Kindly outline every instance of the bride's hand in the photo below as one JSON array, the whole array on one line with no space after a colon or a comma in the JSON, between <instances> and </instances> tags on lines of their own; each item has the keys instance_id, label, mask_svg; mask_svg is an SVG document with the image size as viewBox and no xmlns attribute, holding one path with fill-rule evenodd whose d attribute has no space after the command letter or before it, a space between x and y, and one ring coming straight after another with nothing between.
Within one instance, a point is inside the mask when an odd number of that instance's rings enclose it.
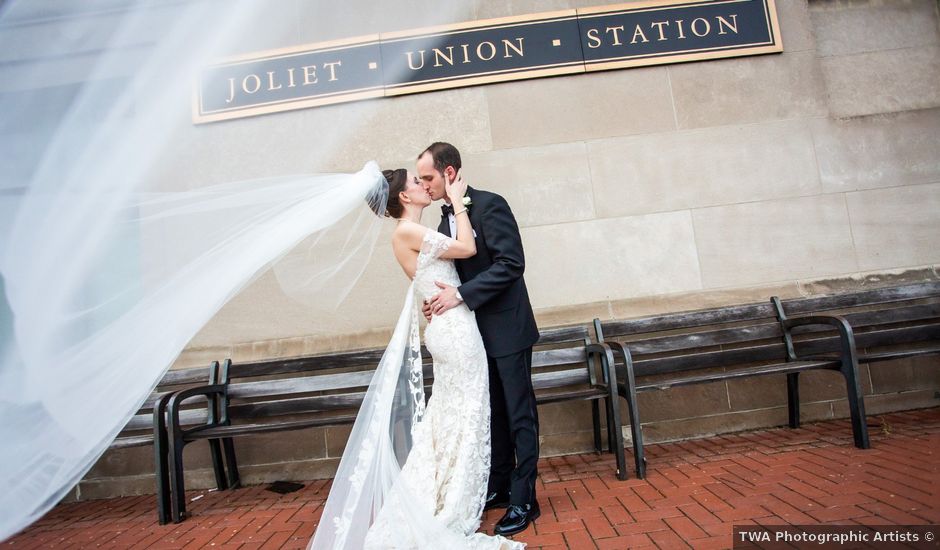
<instances>
[{"instance_id":1,"label":"bride's hand","mask_svg":"<svg viewBox=\"0 0 940 550\"><path fill-rule=\"evenodd\" d=\"M462 200L467 190L467 183L463 181L462 177L459 171L458 171L454 180L450 181L446 174L444 175L445 181L445 191L452 204L458 205L462 204Z\"/></svg>"}]
</instances>

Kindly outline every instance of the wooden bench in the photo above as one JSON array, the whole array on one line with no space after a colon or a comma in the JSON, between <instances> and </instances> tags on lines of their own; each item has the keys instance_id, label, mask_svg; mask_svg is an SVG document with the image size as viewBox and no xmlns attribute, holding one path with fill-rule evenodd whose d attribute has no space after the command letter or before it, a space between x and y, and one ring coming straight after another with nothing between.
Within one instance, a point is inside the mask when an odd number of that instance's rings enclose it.
<instances>
[{"instance_id":1,"label":"wooden bench","mask_svg":"<svg viewBox=\"0 0 940 550\"><path fill-rule=\"evenodd\" d=\"M228 487L237 487L240 483L233 438L263 433L352 424L384 348L245 364L223 362L217 383L178 392L171 397L167 405L169 444L169 476L171 491L171 512L174 523L185 518L185 489L183 479L183 449L188 443L200 440L221 441L225 451ZM605 346L590 343L588 328L584 326L543 331L544 342L533 354L533 381L540 405L572 400L591 400L596 448L601 449L599 400L605 400L605 414L614 421L608 421L609 449L617 456L618 476L626 473L616 389L608 381L613 372L611 364L612 352ZM205 424L186 427L179 420L184 402L197 397L208 398L209 405ZM430 362L425 352L425 381L428 386L433 379Z\"/></svg>"},{"instance_id":2,"label":"wooden bench","mask_svg":"<svg viewBox=\"0 0 940 550\"><path fill-rule=\"evenodd\" d=\"M836 316L812 315L779 320L773 303L766 302L646 317L622 321L594 322L597 341L607 343L615 354L619 396L626 400L629 413L637 477L645 477L646 462L643 449L642 422L639 415L637 393L666 390L675 387L777 374L787 375L788 408L791 426L797 427L799 418L798 373L811 370L827 370L839 372L845 381L855 445L862 449L870 446L858 373L858 362L852 328L846 320ZM807 358L788 353L787 340L796 327L821 325L835 330L838 353L832 356Z\"/></svg>"},{"instance_id":3,"label":"wooden bench","mask_svg":"<svg viewBox=\"0 0 940 550\"><path fill-rule=\"evenodd\" d=\"M846 319L852 327L855 335L859 363L873 363L920 356L940 354L940 282L928 282L816 297L774 301L778 319L814 313L838 314ZM807 327L793 332L792 338L788 333L787 345L793 347L793 352L808 358L831 358L837 348L834 336L823 331L818 327Z\"/></svg>"},{"instance_id":4,"label":"wooden bench","mask_svg":"<svg viewBox=\"0 0 940 550\"><path fill-rule=\"evenodd\" d=\"M108 449L120 449L153 445L155 456L155 471L156 493L158 504L158 518L161 524L168 522L169 504L167 458L168 446L165 419L165 411L170 398L174 393L190 388L215 382L220 364L214 361L208 368L202 367L167 371L151 394L110 445ZM203 407L181 413L182 424L206 423L206 409L203 402ZM217 447L212 445L213 463L216 479L220 489L226 488L223 468Z\"/></svg>"},{"instance_id":5,"label":"wooden bench","mask_svg":"<svg viewBox=\"0 0 940 550\"><path fill-rule=\"evenodd\" d=\"M229 488L238 488L241 482L234 447L233 438L263 433L352 424L383 350L365 350L353 352L252 363L233 363L226 358L215 383L178 392L170 398L167 407L170 510L172 520L179 523L185 516L185 486L183 476L183 448L193 441L206 440L215 446L220 441L225 450L226 484ZM184 404L201 397L207 406L204 424L187 426L179 419Z\"/></svg>"},{"instance_id":6,"label":"wooden bench","mask_svg":"<svg viewBox=\"0 0 940 550\"><path fill-rule=\"evenodd\" d=\"M533 351L533 365L532 379L538 405L543 406L568 401L591 400L593 433L595 452L602 453L599 401L604 400L608 450L615 455L617 478L623 480L628 476L623 449L621 418L618 401L612 350L604 344L591 342L588 328L584 326L540 330L540 339Z\"/></svg>"}]
</instances>

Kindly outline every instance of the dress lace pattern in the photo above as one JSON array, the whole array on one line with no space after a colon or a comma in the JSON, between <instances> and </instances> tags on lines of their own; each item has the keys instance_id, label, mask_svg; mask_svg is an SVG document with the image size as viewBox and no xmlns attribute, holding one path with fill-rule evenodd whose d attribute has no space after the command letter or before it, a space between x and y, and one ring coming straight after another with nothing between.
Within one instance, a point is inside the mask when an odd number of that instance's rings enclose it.
<instances>
[{"instance_id":1,"label":"dress lace pattern","mask_svg":"<svg viewBox=\"0 0 940 550\"><path fill-rule=\"evenodd\" d=\"M490 418L487 359L473 312L462 304L434 318L425 331L425 345L432 356L434 377L431 396L421 419L413 428L413 445L390 497L381 508L365 539L365 548L401 549L438 548L442 537L451 540L459 539L464 548L475 550L515 550L525 548L524 543L476 532L480 525L485 499L491 455L490 442ZM453 241L436 231L427 230L418 259L414 282L417 303L438 294L437 280L456 286L460 283L453 261L440 258ZM426 525L413 525L402 506L421 506L430 511L448 533L428 534ZM421 372L418 356L418 377Z\"/></svg>"}]
</instances>

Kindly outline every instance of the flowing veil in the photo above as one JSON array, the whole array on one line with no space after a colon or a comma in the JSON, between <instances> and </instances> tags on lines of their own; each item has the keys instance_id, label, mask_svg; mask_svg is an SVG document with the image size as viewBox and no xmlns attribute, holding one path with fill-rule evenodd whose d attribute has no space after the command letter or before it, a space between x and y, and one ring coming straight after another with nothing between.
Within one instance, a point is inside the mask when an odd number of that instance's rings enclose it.
<instances>
[{"instance_id":1,"label":"flowing veil","mask_svg":"<svg viewBox=\"0 0 940 550\"><path fill-rule=\"evenodd\" d=\"M423 372L416 306L413 285L408 290L403 308L395 330L366 393L347 443L315 535L308 547L314 549L362 549L368 528L386 501L410 449L412 428L420 420L424 410Z\"/></svg>"},{"instance_id":2,"label":"flowing veil","mask_svg":"<svg viewBox=\"0 0 940 550\"><path fill-rule=\"evenodd\" d=\"M250 159L230 170L211 171L212 159L231 160L212 147L237 141L253 125L193 128L188 114L194 76L209 62L239 51L246 36L280 32L265 14L271 3L246 0L45 2L2 0L0 4L0 245L0 488L0 542L16 534L56 505L89 471L191 340L227 301L270 269L286 294L307 304L335 307L350 291L367 265L384 220L373 213L384 211L388 186L374 162L355 173L305 174L258 178ZM317 548L356 548L382 505L408 507L411 498L396 480L411 446L410 434L424 407L414 296L410 290L393 338L368 391L313 544ZM351 119L325 129L309 152L312 165L334 158L362 132L368 132L375 105L359 104ZM463 542L418 510L411 516L430 547L460 548ZM189 169L191 157L207 159Z\"/></svg>"},{"instance_id":3,"label":"flowing veil","mask_svg":"<svg viewBox=\"0 0 940 550\"><path fill-rule=\"evenodd\" d=\"M384 221L374 213L384 211L388 186L374 162L351 174L301 174L212 183L212 175L195 175L188 184L164 180L162 162L179 162L177 136L194 134L186 109L191 99L191 76L256 17L266 3L248 2L222 6L217 2L122 2L117 8L64 3L66 32L54 39L32 36L46 19L47 4L10 0L0 3L0 50L7 52L40 44L51 50L21 63L0 63L4 75L16 74L0 91L0 292L0 502L0 540L7 539L43 515L66 495L98 460L193 337L235 295L271 268L287 295L333 307L347 295L367 265ZM71 51L90 52L72 65L65 85L56 59Z\"/></svg>"},{"instance_id":4,"label":"flowing veil","mask_svg":"<svg viewBox=\"0 0 940 550\"><path fill-rule=\"evenodd\" d=\"M30 197L19 204L11 238L0 258L9 324L2 333L3 354L0 369L0 475L0 539L13 534L50 508L84 475L136 411L192 337L234 295L292 249L321 250L324 263L335 267L307 276L292 274L290 268L278 268L294 292L313 292L324 285L336 292L338 275L347 292L351 283L344 276L365 266L382 223L371 208L383 210L387 185L375 163L370 163L358 173L289 177L229 184L188 192L128 196L116 208L108 208L107 199L81 192ZM98 218L82 220L102 233L93 239L81 231L57 231L47 226L66 201L83 201ZM353 240L329 239L330 234L357 235Z\"/></svg>"}]
</instances>

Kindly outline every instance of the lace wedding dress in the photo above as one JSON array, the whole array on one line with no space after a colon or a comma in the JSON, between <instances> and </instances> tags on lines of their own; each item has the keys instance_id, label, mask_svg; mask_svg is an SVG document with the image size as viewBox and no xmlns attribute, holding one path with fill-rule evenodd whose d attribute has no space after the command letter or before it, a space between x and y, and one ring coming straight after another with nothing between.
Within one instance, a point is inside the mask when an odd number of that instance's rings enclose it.
<instances>
[{"instance_id":1,"label":"lace wedding dress","mask_svg":"<svg viewBox=\"0 0 940 550\"><path fill-rule=\"evenodd\" d=\"M428 228L418 258L414 280L406 300L405 309L360 410L323 513L318 530L310 548L410 549L522 550L526 544L478 532L484 507L491 456L488 363L473 312L463 304L433 318L425 330L425 345L433 357L433 392L425 408L416 304L439 293L436 280L457 287L460 283L453 261L440 258L454 240Z\"/></svg>"},{"instance_id":2,"label":"lace wedding dress","mask_svg":"<svg viewBox=\"0 0 940 550\"><path fill-rule=\"evenodd\" d=\"M525 545L502 537L476 533L480 525L485 501L491 454L490 443L490 416L487 359L474 314L463 303L432 320L425 330L425 344L433 359L434 378L432 394L421 421L413 428L413 446L394 489L406 492L410 502L400 503L433 511L435 519L449 530L464 537L464 547L475 549L522 549ZM459 287L460 283L453 261L439 258L453 240L431 229L425 233L414 279L414 290L420 300L430 299L440 291L435 281ZM421 525L411 526L401 507L384 505L366 537L365 548L440 548L440 540L429 540Z\"/></svg>"}]
</instances>

